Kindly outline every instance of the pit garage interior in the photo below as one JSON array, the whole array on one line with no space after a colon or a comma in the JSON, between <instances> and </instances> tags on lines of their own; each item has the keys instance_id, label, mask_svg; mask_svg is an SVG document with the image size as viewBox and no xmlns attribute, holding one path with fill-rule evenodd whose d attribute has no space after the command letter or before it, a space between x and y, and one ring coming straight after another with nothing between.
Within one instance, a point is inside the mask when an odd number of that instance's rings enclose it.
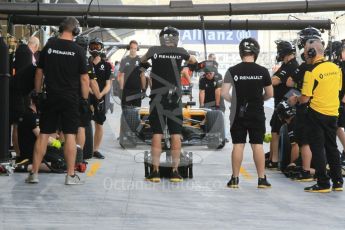
<instances>
[{"instance_id":1,"label":"pit garage interior","mask_svg":"<svg viewBox=\"0 0 345 230\"><path fill-rule=\"evenodd\" d=\"M139 145L134 148L122 148L119 143L121 112L120 99L112 96L110 100L114 106L113 112L108 111L101 150L107 158L103 160L89 159L86 172L80 175L87 182L81 186L64 186L62 174L40 173L40 183L35 185L23 183L27 173L1 174L0 179L0 229L71 229L92 227L98 229L280 229L343 229L345 225L343 210L345 199L344 193L312 194L303 192L303 188L315 182L305 183L295 182L285 177L280 171L266 170L267 176L272 184L272 189L257 190L257 176L250 146L246 145L240 176L240 190L228 189L226 184L231 175L231 139L229 131L229 103L224 114L226 136L230 141L221 149L216 150L201 146L183 146L184 151L193 152L193 177L178 184L173 184L167 180L154 184L144 180L144 152L151 148L148 144ZM239 62L238 41L249 33L257 38L262 48L258 61L272 72L275 62L276 48L274 40L285 39L294 42L297 38L297 32L309 26L320 29L325 42L345 39L345 0L316 1L241 0L229 1L216 0L211 3L205 0L184 1L180 0L171 1L151 0L147 1L119 0L89 0L13 1L0 0L0 12L1 38L6 44L7 52L12 53L16 45L11 38L15 38L17 42L35 34L42 42L47 41L65 16L76 16L81 24L83 33L91 37L101 37L107 48L107 56L112 62L120 60L126 54L125 45L135 38L143 48L138 55L144 54L148 47L159 43L158 33L165 25L173 25L180 30L180 45L196 54L199 61L203 61L208 53L215 53L218 59L220 73L224 75L227 68ZM8 111L9 77L8 56L1 52L0 65L0 162L5 165L9 163ZM266 130L270 130L269 121L273 112L273 100L265 102ZM198 76L193 79L193 98L198 106ZM144 98L143 107L149 106L149 98ZM269 151L269 143L264 143L265 152Z\"/></svg>"}]
</instances>

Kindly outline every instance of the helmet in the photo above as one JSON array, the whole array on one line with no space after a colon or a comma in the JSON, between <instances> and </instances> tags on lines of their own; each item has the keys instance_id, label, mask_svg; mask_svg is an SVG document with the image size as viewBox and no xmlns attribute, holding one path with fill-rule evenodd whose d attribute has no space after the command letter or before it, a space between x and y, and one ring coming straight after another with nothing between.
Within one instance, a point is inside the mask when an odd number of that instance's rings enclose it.
<instances>
[{"instance_id":1,"label":"helmet","mask_svg":"<svg viewBox=\"0 0 345 230\"><path fill-rule=\"evenodd\" d=\"M341 58L342 49L344 48L343 45L343 43L339 41L333 41L330 48L329 44L325 50L324 55L327 56L331 56L332 60L335 61L339 61Z\"/></svg>"},{"instance_id":2,"label":"helmet","mask_svg":"<svg viewBox=\"0 0 345 230\"><path fill-rule=\"evenodd\" d=\"M294 54L296 51L296 49L294 45L290 42L286 41L279 40L274 42L277 44L277 55L276 60L279 62L283 61L283 58L287 55Z\"/></svg>"},{"instance_id":3,"label":"helmet","mask_svg":"<svg viewBox=\"0 0 345 230\"><path fill-rule=\"evenodd\" d=\"M161 31L159 35L160 43L163 46L177 46L179 41L179 33L177 29L173 27L169 26L168 26L161 30Z\"/></svg>"},{"instance_id":4,"label":"helmet","mask_svg":"<svg viewBox=\"0 0 345 230\"><path fill-rule=\"evenodd\" d=\"M77 38L76 36L75 42L80 46L81 46L86 52L88 48L89 38L86 36L78 36Z\"/></svg>"},{"instance_id":5,"label":"helmet","mask_svg":"<svg viewBox=\"0 0 345 230\"><path fill-rule=\"evenodd\" d=\"M240 57L242 58L247 55L254 55L255 60L255 62L257 58L260 51L260 47L257 41L253 38L245 38L240 42L239 47Z\"/></svg>"},{"instance_id":6,"label":"helmet","mask_svg":"<svg viewBox=\"0 0 345 230\"><path fill-rule=\"evenodd\" d=\"M310 39L318 39L322 41L322 36L320 30L317 29L313 27L309 27L304 29L299 32L298 33L299 38L298 41L298 48L301 49L305 46L306 41Z\"/></svg>"},{"instance_id":7,"label":"helmet","mask_svg":"<svg viewBox=\"0 0 345 230\"><path fill-rule=\"evenodd\" d=\"M277 105L276 109L275 109L280 120L284 122L285 120L295 115L296 113L296 108L292 106L289 105L286 101L282 101Z\"/></svg>"},{"instance_id":8,"label":"helmet","mask_svg":"<svg viewBox=\"0 0 345 230\"><path fill-rule=\"evenodd\" d=\"M90 41L88 48L89 46L89 53L93 56L97 56L101 54L99 53L102 53L104 46L102 40L98 38L95 38L91 40Z\"/></svg>"}]
</instances>

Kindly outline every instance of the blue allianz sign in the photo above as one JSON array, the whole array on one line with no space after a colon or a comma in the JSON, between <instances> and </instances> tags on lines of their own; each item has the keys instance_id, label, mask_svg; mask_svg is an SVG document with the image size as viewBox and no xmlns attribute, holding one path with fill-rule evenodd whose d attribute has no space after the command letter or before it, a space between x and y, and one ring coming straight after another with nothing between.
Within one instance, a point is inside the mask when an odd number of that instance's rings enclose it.
<instances>
[{"instance_id":1,"label":"blue allianz sign","mask_svg":"<svg viewBox=\"0 0 345 230\"><path fill-rule=\"evenodd\" d=\"M209 44L239 44L241 40L245 38L252 37L256 39L258 39L258 31L256 30L247 30L249 31L243 30L205 30L206 43ZM180 40L182 44L196 44L203 43L203 39L202 30L180 30Z\"/></svg>"}]
</instances>

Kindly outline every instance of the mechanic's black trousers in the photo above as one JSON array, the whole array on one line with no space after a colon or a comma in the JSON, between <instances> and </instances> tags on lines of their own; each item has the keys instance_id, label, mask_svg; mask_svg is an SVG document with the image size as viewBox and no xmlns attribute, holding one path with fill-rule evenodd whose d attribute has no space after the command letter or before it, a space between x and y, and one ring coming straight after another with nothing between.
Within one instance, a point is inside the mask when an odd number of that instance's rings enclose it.
<instances>
[{"instance_id":1,"label":"mechanic's black trousers","mask_svg":"<svg viewBox=\"0 0 345 230\"><path fill-rule=\"evenodd\" d=\"M318 185L325 187L330 187L329 177L330 176L333 182L343 182L341 168L340 155L337 146L336 139L337 121L337 117L324 115L313 110L309 108L307 116L307 125L309 136L309 140L310 146L312 153L312 157L313 163L315 167L317 180ZM328 162L330 169L330 173L328 177L326 170L326 160Z\"/></svg>"}]
</instances>

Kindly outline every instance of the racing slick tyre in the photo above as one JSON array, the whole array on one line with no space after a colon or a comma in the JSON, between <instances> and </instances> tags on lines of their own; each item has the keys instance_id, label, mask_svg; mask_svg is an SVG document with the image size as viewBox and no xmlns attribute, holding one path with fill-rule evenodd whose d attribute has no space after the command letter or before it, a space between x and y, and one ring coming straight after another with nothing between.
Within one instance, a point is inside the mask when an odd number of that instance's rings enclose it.
<instances>
[{"instance_id":1,"label":"racing slick tyre","mask_svg":"<svg viewBox=\"0 0 345 230\"><path fill-rule=\"evenodd\" d=\"M225 136L224 117L222 112L217 110L212 110L214 111L208 111L206 115L206 129L207 147L211 149L222 149L225 145L226 141Z\"/></svg>"},{"instance_id":2,"label":"racing slick tyre","mask_svg":"<svg viewBox=\"0 0 345 230\"><path fill-rule=\"evenodd\" d=\"M290 162L291 149L290 138L289 140L287 125L285 124L281 126L279 138L278 153L279 169L283 172L289 164Z\"/></svg>"},{"instance_id":3,"label":"racing slick tyre","mask_svg":"<svg viewBox=\"0 0 345 230\"><path fill-rule=\"evenodd\" d=\"M138 138L137 137L137 128L138 128L140 124L140 120L139 111L136 109L131 108L127 109L124 109L121 116L120 133L119 142L122 148L132 148L136 147Z\"/></svg>"}]
</instances>

